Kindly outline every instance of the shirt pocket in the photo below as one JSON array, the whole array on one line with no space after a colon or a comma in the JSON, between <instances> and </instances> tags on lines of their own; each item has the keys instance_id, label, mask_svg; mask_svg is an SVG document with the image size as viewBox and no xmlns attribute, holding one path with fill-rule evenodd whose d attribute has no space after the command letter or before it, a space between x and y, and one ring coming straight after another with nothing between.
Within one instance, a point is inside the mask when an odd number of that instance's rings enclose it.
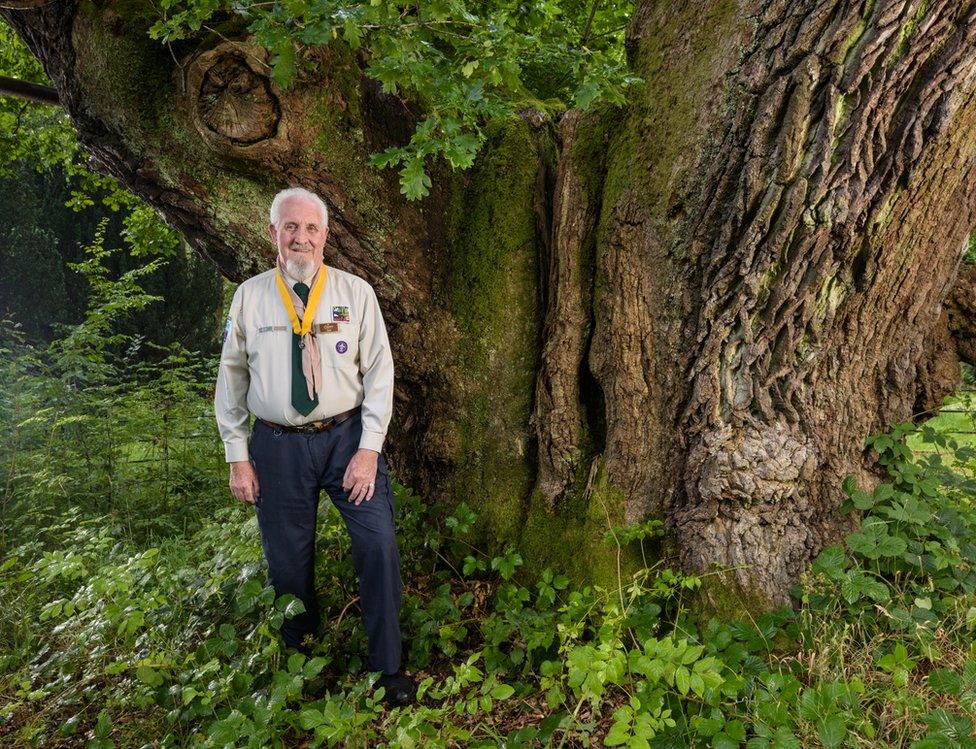
<instances>
[{"instance_id":1,"label":"shirt pocket","mask_svg":"<svg viewBox=\"0 0 976 749\"><path fill-rule=\"evenodd\" d=\"M291 326L272 322L248 323L245 328L245 333L247 341L248 360L250 364L255 365L262 359L266 358L270 363L287 355L290 350L292 333Z\"/></svg>"},{"instance_id":2,"label":"shirt pocket","mask_svg":"<svg viewBox=\"0 0 976 749\"><path fill-rule=\"evenodd\" d=\"M359 349L358 332L351 323L338 322L319 324L316 337L324 365L340 369L358 369L358 355Z\"/></svg>"}]
</instances>

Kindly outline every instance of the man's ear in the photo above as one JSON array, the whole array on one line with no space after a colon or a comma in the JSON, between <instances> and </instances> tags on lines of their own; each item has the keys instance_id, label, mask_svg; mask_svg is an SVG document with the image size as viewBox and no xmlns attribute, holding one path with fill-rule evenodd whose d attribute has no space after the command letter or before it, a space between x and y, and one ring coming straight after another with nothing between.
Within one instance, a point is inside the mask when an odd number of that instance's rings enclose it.
<instances>
[{"instance_id":1,"label":"man's ear","mask_svg":"<svg viewBox=\"0 0 976 749\"><path fill-rule=\"evenodd\" d=\"M269 237L273 243L277 246L277 230L274 224L269 223L268 228Z\"/></svg>"}]
</instances>

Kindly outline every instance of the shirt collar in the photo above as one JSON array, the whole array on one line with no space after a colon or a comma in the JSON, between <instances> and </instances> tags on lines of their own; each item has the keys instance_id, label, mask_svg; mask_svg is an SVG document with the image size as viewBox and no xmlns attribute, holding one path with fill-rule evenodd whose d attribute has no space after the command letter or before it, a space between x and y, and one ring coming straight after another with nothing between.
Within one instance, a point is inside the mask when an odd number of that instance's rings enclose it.
<instances>
[{"instance_id":1,"label":"shirt collar","mask_svg":"<svg viewBox=\"0 0 976 749\"><path fill-rule=\"evenodd\" d=\"M324 264L319 266L318 270L306 279L299 279L295 278L288 272L283 263L279 263L279 269L282 274L284 279L288 285L292 288L298 283L303 283L310 288L313 284L317 274L324 266Z\"/></svg>"}]
</instances>

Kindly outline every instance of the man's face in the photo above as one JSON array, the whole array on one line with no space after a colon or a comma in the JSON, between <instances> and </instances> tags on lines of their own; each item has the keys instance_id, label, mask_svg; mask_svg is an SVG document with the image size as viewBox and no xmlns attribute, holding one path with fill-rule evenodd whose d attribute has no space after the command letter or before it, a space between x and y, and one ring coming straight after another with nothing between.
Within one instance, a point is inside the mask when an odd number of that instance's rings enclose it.
<instances>
[{"instance_id":1,"label":"man's face","mask_svg":"<svg viewBox=\"0 0 976 749\"><path fill-rule=\"evenodd\" d=\"M319 207L310 199L298 196L285 199L280 205L280 219L278 227L269 224L269 233L289 274L299 279L307 279L322 265L325 246L328 234L328 228L322 225Z\"/></svg>"}]
</instances>

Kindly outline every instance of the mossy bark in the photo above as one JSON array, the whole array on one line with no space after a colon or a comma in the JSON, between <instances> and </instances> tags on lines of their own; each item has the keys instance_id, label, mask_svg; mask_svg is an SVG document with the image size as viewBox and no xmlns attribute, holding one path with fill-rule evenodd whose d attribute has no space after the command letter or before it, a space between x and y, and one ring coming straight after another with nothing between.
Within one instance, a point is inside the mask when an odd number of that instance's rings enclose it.
<instances>
[{"instance_id":1,"label":"mossy bark","mask_svg":"<svg viewBox=\"0 0 976 749\"><path fill-rule=\"evenodd\" d=\"M536 217L533 202L539 171L547 160L545 131L536 135L525 120L514 120L490 126L487 149L468 174L456 176L448 213L449 264L445 287L448 308L458 328L459 382L458 406L442 429L456 431L457 450L451 488L453 496L468 503L482 517L484 534L500 543L517 542L524 512L523 501L533 487L530 418L540 335L540 298Z\"/></svg>"},{"instance_id":2,"label":"mossy bark","mask_svg":"<svg viewBox=\"0 0 976 749\"><path fill-rule=\"evenodd\" d=\"M431 163L432 195L414 204L403 199L394 173L368 167L369 154L406 142L425 112L407 99L386 95L363 74L366 59L337 42L311 51L312 63L285 95L267 76L267 56L232 27L166 48L149 39L150 4L85 1L3 12L43 62L94 163L144 197L230 278L241 279L269 265L274 251L264 238L267 205L276 190L295 183L320 192L332 209L327 261L372 282L383 306L397 363L395 412L387 447L397 474L432 501L466 502L481 516L481 541L488 551L517 545L531 570L548 565L609 587L649 561L639 549L603 542L612 527L653 517L666 519L675 563L694 571L726 566L726 582L747 594L746 609L780 603L806 562L844 529L837 510L846 473L870 480L874 467L862 449L864 437L939 401L956 382L960 358L972 360L972 274L958 272L966 235L976 219L976 156L968 145L976 136L976 6L971 2L676 0L638 3L627 36L628 61L646 82L625 106L563 112L527 107L517 119L488 123L489 140L471 170L455 173Z\"/></svg>"}]
</instances>

